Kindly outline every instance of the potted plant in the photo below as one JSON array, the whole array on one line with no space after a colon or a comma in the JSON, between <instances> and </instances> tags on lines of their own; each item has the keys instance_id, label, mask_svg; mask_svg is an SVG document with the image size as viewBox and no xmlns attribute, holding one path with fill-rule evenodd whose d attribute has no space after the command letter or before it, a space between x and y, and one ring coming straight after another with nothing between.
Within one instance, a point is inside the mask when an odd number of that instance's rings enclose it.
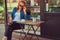
<instances>
[{"instance_id":1,"label":"potted plant","mask_svg":"<svg viewBox=\"0 0 60 40\"><path fill-rule=\"evenodd\" d=\"M35 13L30 14L32 15L32 18L33 22L37 22L36 21L37 14Z\"/></svg>"}]
</instances>

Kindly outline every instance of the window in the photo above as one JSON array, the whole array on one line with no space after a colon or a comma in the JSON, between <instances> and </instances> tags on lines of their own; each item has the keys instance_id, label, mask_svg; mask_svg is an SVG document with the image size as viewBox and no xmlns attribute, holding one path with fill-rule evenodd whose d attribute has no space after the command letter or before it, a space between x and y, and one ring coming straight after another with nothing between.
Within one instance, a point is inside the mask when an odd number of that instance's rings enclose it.
<instances>
[{"instance_id":1,"label":"window","mask_svg":"<svg viewBox=\"0 0 60 40\"><path fill-rule=\"evenodd\" d=\"M60 0L48 0L48 11L51 12L60 12Z\"/></svg>"}]
</instances>

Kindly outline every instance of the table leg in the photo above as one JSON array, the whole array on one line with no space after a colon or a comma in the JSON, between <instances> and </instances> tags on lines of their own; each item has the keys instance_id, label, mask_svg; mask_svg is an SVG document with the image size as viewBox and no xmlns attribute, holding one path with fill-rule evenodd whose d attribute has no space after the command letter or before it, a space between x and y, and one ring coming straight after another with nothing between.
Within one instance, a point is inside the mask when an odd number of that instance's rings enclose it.
<instances>
[{"instance_id":1,"label":"table leg","mask_svg":"<svg viewBox=\"0 0 60 40\"><path fill-rule=\"evenodd\" d=\"M36 36L37 38L37 40L39 40L37 35L36 34L36 31L37 31L39 27L36 28L36 30L34 28L32 24L31 26L34 32L34 36L35 34ZM32 40L32 37L31 38Z\"/></svg>"},{"instance_id":2,"label":"table leg","mask_svg":"<svg viewBox=\"0 0 60 40\"><path fill-rule=\"evenodd\" d=\"M29 33L29 32L31 28L29 24L28 30L26 34L25 33L25 38L24 36L23 40L27 37L27 33Z\"/></svg>"}]
</instances>

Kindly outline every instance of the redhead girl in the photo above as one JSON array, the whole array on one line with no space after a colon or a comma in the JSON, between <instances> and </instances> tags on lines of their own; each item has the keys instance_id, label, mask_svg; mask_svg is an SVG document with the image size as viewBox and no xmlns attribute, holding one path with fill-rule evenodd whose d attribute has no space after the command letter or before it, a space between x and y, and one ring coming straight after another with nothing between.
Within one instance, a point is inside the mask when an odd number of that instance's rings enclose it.
<instances>
[{"instance_id":1,"label":"redhead girl","mask_svg":"<svg viewBox=\"0 0 60 40\"><path fill-rule=\"evenodd\" d=\"M30 12L26 12L26 5L24 1L21 1L19 2L17 7L14 7L14 8L12 12L10 17L9 15L9 20L8 21L10 25L9 24L5 31L5 35L3 39L4 40L12 40L11 37L12 39L12 34L13 30L24 28L25 25L23 24L19 24L19 22L23 19L25 19L26 20L31 18L31 15L27 13L31 13Z\"/></svg>"}]
</instances>

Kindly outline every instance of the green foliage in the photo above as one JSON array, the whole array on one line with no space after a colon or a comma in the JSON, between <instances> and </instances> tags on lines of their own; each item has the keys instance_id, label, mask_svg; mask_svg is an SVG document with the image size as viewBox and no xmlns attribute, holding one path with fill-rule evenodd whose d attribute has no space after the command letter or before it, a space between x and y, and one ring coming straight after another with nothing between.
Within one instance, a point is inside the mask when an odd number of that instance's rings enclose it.
<instances>
[{"instance_id":1,"label":"green foliage","mask_svg":"<svg viewBox=\"0 0 60 40\"><path fill-rule=\"evenodd\" d=\"M3 0L0 0L0 6L4 5L3 4Z\"/></svg>"},{"instance_id":2,"label":"green foliage","mask_svg":"<svg viewBox=\"0 0 60 40\"><path fill-rule=\"evenodd\" d=\"M30 14L33 16L31 17L37 17L37 14L35 13Z\"/></svg>"},{"instance_id":3,"label":"green foliage","mask_svg":"<svg viewBox=\"0 0 60 40\"><path fill-rule=\"evenodd\" d=\"M0 13L3 12L4 9L1 5L0 8Z\"/></svg>"},{"instance_id":4,"label":"green foliage","mask_svg":"<svg viewBox=\"0 0 60 40\"><path fill-rule=\"evenodd\" d=\"M3 0L0 0L0 10L1 18L4 18L4 11L3 4Z\"/></svg>"},{"instance_id":5,"label":"green foliage","mask_svg":"<svg viewBox=\"0 0 60 40\"><path fill-rule=\"evenodd\" d=\"M4 9L3 6L3 0L0 0L0 13L2 13Z\"/></svg>"}]
</instances>

